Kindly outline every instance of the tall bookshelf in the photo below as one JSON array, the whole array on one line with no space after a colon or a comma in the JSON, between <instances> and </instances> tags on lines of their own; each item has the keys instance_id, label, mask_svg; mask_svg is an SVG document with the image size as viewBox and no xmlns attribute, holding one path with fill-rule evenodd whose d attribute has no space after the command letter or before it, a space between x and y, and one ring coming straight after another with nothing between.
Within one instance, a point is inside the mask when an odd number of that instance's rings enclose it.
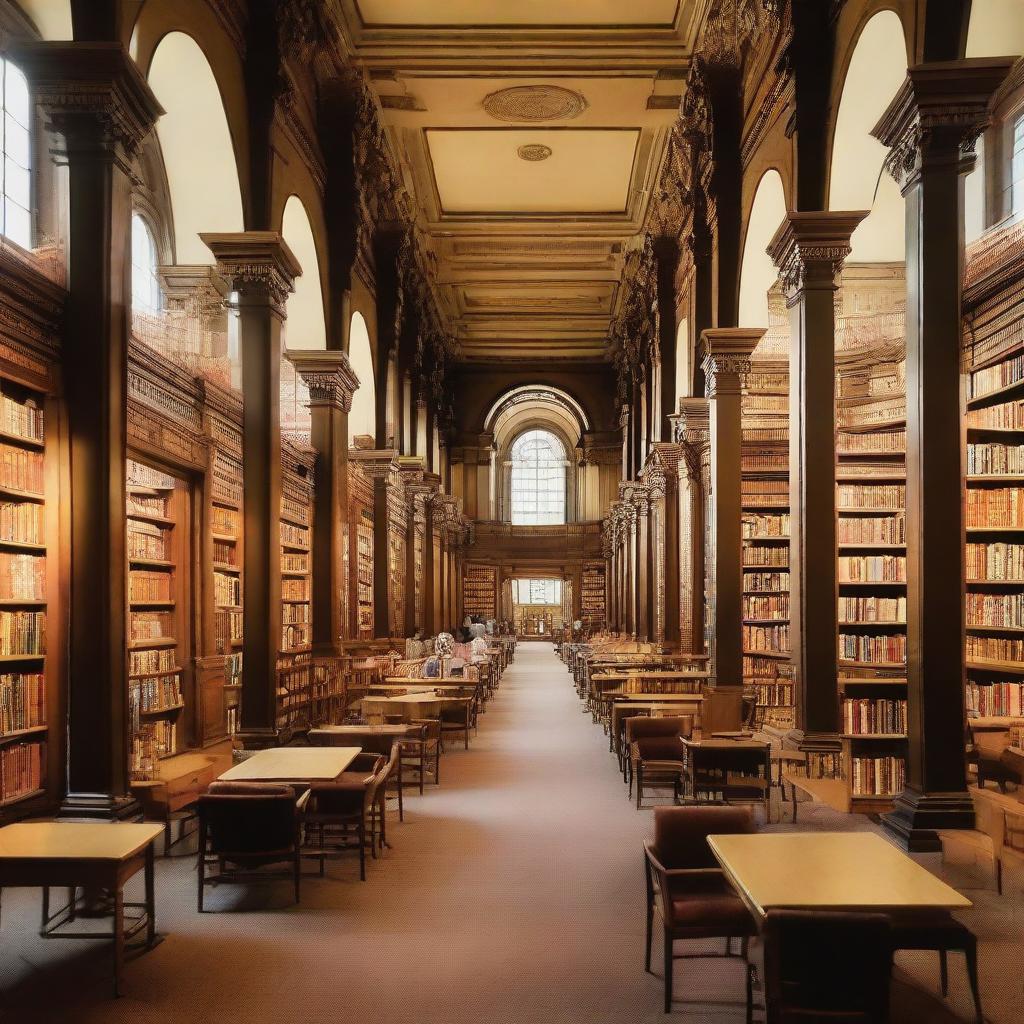
<instances>
[{"instance_id":1,"label":"tall bookshelf","mask_svg":"<svg viewBox=\"0 0 1024 1024\"><path fill-rule=\"evenodd\" d=\"M605 607L606 584L604 563L590 563L585 566L582 574L581 591L581 607L584 625L588 627L593 631L602 631L605 627L606 612Z\"/></svg>"},{"instance_id":2,"label":"tall bookshelf","mask_svg":"<svg viewBox=\"0 0 1024 1024\"><path fill-rule=\"evenodd\" d=\"M243 660L243 545L242 514L240 503L226 498L215 498L211 508L212 523L214 606L214 634L216 653L224 656L224 698L227 733L233 735L238 732Z\"/></svg>"},{"instance_id":3,"label":"tall bookshelf","mask_svg":"<svg viewBox=\"0 0 1024 1024\"><path fill-rule=\"evenodd\" d=\"M41 809L57 780L50 735L50 723L57 720L54 668L47 660L47 629L55 567L47 565L56 516L46 505L54 458L43 393L0 375L0 662L4 662L0 676L0 823Z\"/></svg>"},{"instance_id":4,"label":"tall bookshelf","mask_svg":"<svg viewBox=\"0 0 1024 1024\"><path fill-rule=\"evenodd\" d=\"M907 724L906 676L907 574L905 523L906 484L905 282L902 264L847 264L843 276L836 356L837 441L836 452L838 627L837 648L843 771L846 776L852 809L865 812L886 811L904 786Z\"/></svg>"},{"instance_id":5,"label":"tall bookshelf","mask_svg":"<svg viewBox=\"0 0 1024 1024\"><path fill-rule=\"evenodd\" d=\"M1002 719L1024 715L1024 224L1019 221L995 227L970 248L966 264L964 381L965 427L966 592L965 701L968 718Z\"/></svg>"},{"instance_id":6,"label":"tall bookshelf","mask_svg":"<svg viewBox=\"0 0 1024 1024\"><path fill-rule=\"evenodd\" d=\"M372 483L358 464L350 463L350 521L353 525L349 535L351 565L355 567L350 577L352 590L351 595L354 616L353 635L360 640L371 640L374 636L374 543L373 490Z\"/></svg>"},{"instance_id":7,"label":"tall bookshelf","mask_svg":"<svg viewBox=\"0 0 1024 1024\"><path fill-rule=\"evenodd\" d=\"M311 644L311 577L307 574L282 576L281 593L281 636L280 653L286 655L308 652ZM303 556L305 564L309 564L312 542L308 508L291 495L286 494L282 497L280 526L282 566L289 555Z\"/></svg>"},{"instance_id":8,"label":"tall bookshelf","mask_svg":"<svg viewBox=\"0 0 1024 1024\"><path fill-rule=\"evenodd\" d=\"M470 616L478 616L485 621L496 617L497 570L494 566L472 563L466 565L463 581L463 600L464 614Z\"/></svg>"},{"instance_id":9,"label":"tall bookshelf","mask_svg":"<svg viewBox=\"0 0 1024 1024\"><path fill-rule=\"evenodd\" d=\"M187 744L183 718L186 691L185 668L189 661L189 628L187 611L188 491L185 482L140 462L127 461L126 493L128 596L128 690L131 776L138 781L155 778L158 761L172 755Z\"/></svg>"}]
</instances>

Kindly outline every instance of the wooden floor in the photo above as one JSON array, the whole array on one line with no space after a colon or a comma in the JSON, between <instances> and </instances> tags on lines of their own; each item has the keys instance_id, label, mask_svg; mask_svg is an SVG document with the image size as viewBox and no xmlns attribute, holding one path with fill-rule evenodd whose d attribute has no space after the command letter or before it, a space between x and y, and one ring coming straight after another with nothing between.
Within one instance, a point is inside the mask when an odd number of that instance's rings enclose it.
<instances>
[{"instance_id":1,"label":"wooden floor","mask_svg":"<svg viewBox=\"0 0 1024 1024\"><path fill-rule=\"evenodd\" d=\"M291 906L287 883L268 889L216 889L208 898L209 914L196 914L193 858L161 861L157 871L158 926L166 941L126 967L123 999L109 1000L108 960L95 943L38 939L38 891L5 891L0 936L1 1024L148 1024L319 1021L401 1024L521 1022L661 1022L661 980L642 971L643 891L640 843L650 828L651 814L631 807L601 731L582 713L568 675L547 643L522 643L469 753L457 749L444 759L442 786L407 802L407 822L392 829L394 848L360 885L355 861L331 863L328 879L308 878L300 907ZM970 916L982 939L981 964L987 1015L992 1022L1019 1020L1023 900L970 891L979 906ZM679 962L673 1019L700 1022L742 1021L743 978L738 961ZM907 1022L968 1020L969 1005L962 965L951 957L952 1009L938 1000L935 955L901 955L894 1019ZM801 810L800 829L872 828L867 820L808 805Z\"/></svg>"}]
</instances>

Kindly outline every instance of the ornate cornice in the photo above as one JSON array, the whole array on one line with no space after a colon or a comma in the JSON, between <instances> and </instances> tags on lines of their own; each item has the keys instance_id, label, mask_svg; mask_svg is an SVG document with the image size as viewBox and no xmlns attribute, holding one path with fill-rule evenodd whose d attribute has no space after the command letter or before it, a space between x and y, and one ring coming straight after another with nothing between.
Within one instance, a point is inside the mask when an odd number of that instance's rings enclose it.
<instances>
[{"instance_id":1,"label":"ornate cornice","mask_svg":"<svg viewBox=\"0 0 1024 1024\"><path fill-rule=\"evenodd\" d=\"M680 454L686 465L687 473L691 480L700 481L702 459L708 454L710 447L710 407L708 398L692 397L679 398L679 408L677 413L669 417L673 425L673 438L680 448Z\"/></svg>"},{"instance_id":2,"label":"ornate cornice","mask_svg":"<svg viewBox=\"0 0 1024 1024\"><path fill-rule=\"evenodd\" d=\"M267 300L276 314L284 320L287 297L294 289L294 279L302 273L301 267L281 235L276 232L251 231L234 233L201 233L200 237L216 258L218 271L228 283L230 291L237 292L243 301L247 299Z\"/></svg>"},{"instance_id":3,"label":"ornate cornice","mask_svg":"<svg viewBox=\"0 0 1024 1024\"><path fill-rule=\"evenodd\" d=\"M706 397L710 399L723 395L741 395L743 379L751 370L751 354L765 332L765 328L715 328L705 330L702 335L702 345L705 353L702 365L706 378Z\"/></svg>"},{"instance_id":4,"label":"ornate cornice","mask_svg":"<svg viewBox=\"0 0 1024 1024\"><path fill-rule=\"evenodd\" d=\"M309 391L311 405L329 405L340 409L347 414L351 409L353 395L361 384L352 368L347 355L341 350L290 350L285 354L295 367Z\"/></svg>"},{"instance_id":5,"label":"ornate cornice","mask_svg":"<svg viewBox=\"0 0 1024 1024\"><path fill-rule=\"evenodd\" d=\"M768 253L779 270L782 287L790 300L809 283L835 287L844 262L851 250L850 241L853 232L869 211L847 212L789 212L768 246Z\"/></svg>"},{"instance_id":6,"label":"ornate cornice","mask_svg":"<svg viewBox=\"0 0 1024 1024\"><path fill-rule=\"evenodd\" d=\"M398 463L395 451L391 449L349 449L349 460L359 465L367 478L371 480L383 479L388 481L397 476Z\"/></svg>"}]
</instances>

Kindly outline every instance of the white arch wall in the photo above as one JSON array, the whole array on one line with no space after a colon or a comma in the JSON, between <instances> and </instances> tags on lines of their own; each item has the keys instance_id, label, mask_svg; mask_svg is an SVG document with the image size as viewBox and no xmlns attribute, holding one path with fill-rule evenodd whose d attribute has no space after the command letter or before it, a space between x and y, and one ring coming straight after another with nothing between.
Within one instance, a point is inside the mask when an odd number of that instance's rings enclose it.
<instances>
[{"instance_id":1,"label":"white arch wall","mask_svg":"<svg viewBox=\"0 0 1024 1024\"><path fill-rule=\"evenodd\" d=\"M680 398L690 396L690 356L688 318L684 317L680 321L677 329L675 359L676 374L675 385L675 407L671 410L673 414L678 411L678 402Z\"/></svg>"},{"instance_id":2,"label":"white arch wall","mask_svg":"<svg viewBox=\"0 0 1024 1024\"><path fill-rule=\"evenodd\" d=\"M369 335L365 320L360 312L356 311L352 315L350 329L349 358L350 364L360 383L353 397L352 405L349 415L349 432L350 440L359 435L368 435L375 436L375 412L376 404L374 367Z\"/></svg>"},{"instance_id":3,"label":"white arch wall","mask_svg":"<svg viewBox=\"0 0 1024 1024\"><path fill-rule=\"evenodd\" d=\"M785 218L787 207L782 180L778 172L773 169L763 175L757 187L748 222L741 265L739 300L739 325L745 327L767 327L769 322L768 313L768 292L777 279L778 272L767 252L767 247Z\"/></svg>"},{"instance_id":4,"label":"white arch wall","mask_svg":"<svg viewBox=\"0 0 1024 1024\"><path fill-rule=\"evenodd\" d=\"M904 201L894 180L881 168L888 149L869 134L906 78L907 65L905 40L901 20L894 11L882 11L872 17L862 30L846 74L836 120L832 152L828 209L838 211L871 210L854 233L851 242L850 262L904 261L905 257L905 216Z\"/></svg>"},{"instance_id":5,"label":"white arch wall","mask_svg":"<svg viewBox=\"0 0 1024 1024\"><path fill-rule=\"evenodd\" d=\"M296 279L293 292L287 299L285 337L289 349L327 349L325 317L317 249L309 219L304 206L298 196L291 195L285 205L282 223L282 236L301 266L302 274Z\"/></svg>"},{"instance_id":6,"label":"white arch wall","mask_svg":"<svg viewBox=\"0 0 1024 1024\"><path fill-rule=\"evenodd\" d=\"M42 39L50 41L65 41L73 39L71 6L70 0L18 0L19 5L32 20L39 32Z\"/></svg>"},{"instance_id":7,"label":"white arch wall","mask_svg":"<svg viewBox=\"0 0 1024 1024\"><path fill-rule=\"evenodd\" d=\"M214 256L198 237L200 232L232 232L244 230L243 210L236 163L229 128L217 83L206 57L194 39L178 31L164 37L155 51L149 73L149 84L166 112L156 124L168 180L174 221L175 257L177 264L211 264Z\"/></svg>"}]
</instances>

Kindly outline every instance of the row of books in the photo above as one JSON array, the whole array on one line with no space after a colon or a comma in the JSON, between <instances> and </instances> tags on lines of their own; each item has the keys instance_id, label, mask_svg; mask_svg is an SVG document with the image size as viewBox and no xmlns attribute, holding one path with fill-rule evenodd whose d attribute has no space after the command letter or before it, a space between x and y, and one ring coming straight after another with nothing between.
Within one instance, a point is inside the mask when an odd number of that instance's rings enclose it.
<instances>
[{"instance_id":1,"label":"row of books","mask_svg":"<svg viewBox=\"0 0 1024 1024\"><path fill-rule=\"evenodd\" d=\"M1011 384L1024 380L1024 354L1019 354L1007 360L972 372L968 376L968 398L977 398L998 390Z\"/></svg>"},{"instance_id":2,"label":"row of books","mask_svg":"<svg viewBox=\"0 0 1024 1024\"><path fill-rule=\"evenodd\" d=\"M866 663L888 662L897 663L906 662L906 637L901 634L870 635L839 633L838 640L838 655L840 659Z\"/></svg>"},{"instance_id":3,"label":"row of books","mask_svg":"<svg viewBox=\"0 0 1024 1024\"><path fill-rule=\"evenodd\" d=\"M241 683L243 654L239 652L225 656L225 681L226 685L237 685Z\"/></svg>"},{"instance_id":4,"label":"row of books","mask_svg":"<svg viewBox=\"0 0 1024 1024\"><path fill-rule=\"evenodd\" d=\"M981 660L1014 661L1024 660L1024 639L1020 639L967 635L966 640L966 658L970 661Z\"/></svg>"},{"instance_id":5,"label":"row of books","mask_svg":"<svg viewBox=\"0 0 1024 1024\"><path fill-rule=\"evenodd\" d=\"M40 545L45 543L44 520L44 506L39 503L0 501L0 540L15 543Z\"/></svg>"},{"instance_id":6,"label":"row of books","mask_svg":"<svg viewBox=\"0 0 1024 1024\"><path fill-rule=\"evenodd\" d=\"M748 392L765 391L788 391L789 383L789 376L788 372L765 370L753 370L745 376L746 388Z\"/></svg>"},{"instance_id":7,"label":"row of books","mask_svg":"<svg viewBox=\"0 0 1024 1024\"><path fill-rule=\"evenodd\" d=\"M308 623L291 623L283 626L282 630L282 634L281 650L288 650L297 647L305 646L308 642Z\"/></svg>"},{"instance_id":8,"label":"row of books","mask_svg":"<svg viewBox=\"0 0 1024 1024\"><path fill-rule=\"evenodd\" d=\"M23 742L8 745L0 748L0 799L10 801L34 792L42 788L42 784L46 745L42 742Z\"/></svg>"},{"instance_id":9,"label":"row of books","mask_svg":"<svg viewBox=\"0 0 1024 1024\"><path fill-rule=\"evenodd\" d=\"M176 668L176 652L174 648L160 648L129 652L129 674L136 675L147 673L166 672Z\"/></svg>"},{"instance_id":10,"label":"row of books","mask_svg":"<svg viewBox=\"0 0 1024 1024\"><path fill-rule=\"evenodd\" d=\"M889 516L840 516L838 520L837 539L839 544L906 544L906 523L905 516L901 514Z\"/></svg>"},{"instance_id":11,"label":"row of books","mask_svg":"<svg viewBox=\"0 0 1024 1024\"><path fill-rule=\"evenodd\" d=\"M838 600L838 618L840 622L867 622L902 623L906 621L907 611L906 596L892 597L880 597L876 596L856 597L841 596Z\"/></svg>"},{"instance_id":12,"label":"row of books","mask_svg":"<svg viewBox=\"0 0 1024 1024\"><path fill-rule=\"evenodd\" d=\"M308 527L300 526L284 522L280 522L280 540L283 545L299 547L309 547L310 532Z\"/></svg>"},{"instance_id":13,"label":"row of books","mask_svg":"<svg viewBox=\"0 0 1024 1024\"><path fill-rule=\"evenodd\" d=\"M238 609L232 609L227 612L229 629L229 636L232 641L239 641L243 639L243 633L244 615L242 611Z\"/></svg>"},{"instance_id":14,"label":"row of books","mask_svg":"<svg viewBox=\"0 0 1024 1024\"><path fill-rule=\"evenodd\" d=\"M973 542L966 545L966 574L968 579L978 579L998 581L1024 579L1024 544L1005 542L978 543Z\"/></svg>"},{"instance_id":15,"label":"row of books","mask_svg":"<svg viewBox=\"0 0 1024 1024\"><path fill-rule=\"evenodd\" d=\"M308 572L309 561L307 555L303 553L294 553L284 552L281 557L281 568L282 572L295 572L299 573Z\"/></svg>"},{"instance_id":16,"label":"row of books","mask_svg":"<svg viewBox=\"0 0 1024 1024\"><path fill-rule=\"evenodd\" d=\"M237 551L235 543L231 542L215 540L213 543L213 560L218 563L235 566L238 563L236 561Z\"/></svg>"},{"instance_id":17,"label":"row of books","mask_svg":"<svg viewBox=\"0 0 1024 1024\"><path fill-rule=\"evenodd\" d=\"M130 558L139 558L167 560L167 531L156 524L150 523L140 520L130 520L127 535L128 554Z\"/></svg>"},{"instance_id":18,"label":"row of books","mask_svg":"<svg viewBox=\"0 0 1024 1024\"><path fill-rule=\"evenodd\" d=\"M788 619L790 607L788 593L780 593L775 595L761 596L743 596L743 618L748 619L777 619L784 620Z\"/></svg>"},{"instance_id":19,"label":"row of books","mask_svg":"<svg viewBox=\"0 0 1024 1024\"><path fill-rule=\"evenodd\" d=\"M842 707L842 731L846 734L907 734L907 701L899 699L857 698L844 700Z\"/></svg>"},{"instance_id":20,"label":"row of books","mask_svg":"<svg viewBox=\"0 0 1024 1024\"><path fill-rule=\"evenodd\" d=\"M906 580L906 557L902 555L858 555L856 556L839 556L838 561L838 582L902 582Z\"/></svg>"},{"instance_id":21,"label":"row of books","mask_svg":"<svg viewBox=\"0 0 1024 1024\"><path fill-rule=\"evenodd\" d=\"M965 689L966 708L970 717L1004 716L1019 717L1024 716L1024 684L1019 681L998 681L985 685L969 680Z\"/></svg>"},{"instance_id":22,"label":"row of books","mask_svg":"<svg viewBox=\"0 0 1024 1024\"><path fill-rule=\"evenodd\" d=\"M905 475L905 464L902 460L898 461L886 460L863 460L844 463L841 468L841 475L845 478L852 476L862 477L866 479L883 477L899 479Z\"/></svg>"},{"instance_id":23,"label":"row of books","mask_svg":"<svg viewBox=\"0 0 1024 1024\"><path fill-rule=\"evenodd\" d=\"M844 455L848 454L855 455L876 452L905 451L906 447L906 433L903 429L894 431L848 432L842 433L838 453Z\"/></svg>"},{"instance_id":24,"label":"row of books","mask_svg":"<svg viewBox=\"0 0 1024 1024\"><path fill-rule=\"evenodd\" d=\"M25 402L17 401L9 395L3 394L0 398L0 430L18 437L41 442L44 440L44 421L43 410L31 399Z\"/></svg>"},{"instance_id":25,"label":"row of books","mask_svg":"<svg viewBox=\"0 0 1024 1024\"><path fill-rule=\"evenodd\" d=\"M967 425L972 428L979 429L995 429L1024 430L1024 401L1014 401L979 409L969 410L967 416Z\"/></svg>"},{"instance_id":26,"label":"row of books","mask_svg":"<svg viewBox=\"0 0 1024 1024\"><path fill-rule=\"evenodd\" d=\"M127 513L130 517L134 513L145 516L156 516L167 519L167 498L157 495L145 495L129 492L126 503Z\"/></svg>"},{"instance_id":27,"label":"row of books","mask_svg":"<svg viewBox=\"0 0 1024 1024\"><path fill-rule=\"evenodd\" d=\"M36 451L32 451L8 445L0 445L0 486L23 491L42 493L44 485L43 453Z\"/></svg>"},{"instance_id":28,"label":"row of books","mask_svg":"<svg viewBox=\"0 0 1024 1024\"><path fill-rule=\"evenodd\" d=\"M133 602L162 601L170 601L172 577L169 572L153 570L132 570L129 575L129 600Z\"/></svg>"},{"instance_id":29,"label":"row of books","mask_svg":"<svg viewBox=\"0 0 1024 1024\"><path fill-rule=\"evenodd\" d=\"M177 749L176 724L170 719L157 719L141 725L133 734L132 739L130 764L131 774L135 780L154 779L158 760L175 753Z\"/></svg>"},{"instance_id":30,"label":"row of books","mask_svg":"<svg viewBox=\"0 0 1024 1024\"><path fill-rule=\"evenodd\" d=\"M1024 488L1017 487L1001 488L986 488L967 489L966 518L968 527L983 527L998 528L1024 526Z\"/></svg>"},{"instance_id":31,"label":"row of books","mask_svg":"<svg viewBox=\"0 0 1024 1024\"><path fill-rule=\"evenodd\" d=\"M837 503L838 507L859 508L878 508L900 510L905 509L905 484L863 484L839 483L837 487Z\"/></svg>"},{"instance_id":32,"label":"row of books","mask_svg":"<svg viewBox=\"0 0 1024 1024\"><path fill-rule=\"evenodd\" d=\"M742 536L746 538L764 536L788 536L790 532L790 517L789 513L779 514L772 514L756 513L744 515L742 523Z\"/></svg>"},{"instance_id":33,"label":"row of books","mask_svg":"<svg viewBox=\"0 0 1024 1024\"><path fill-rule=\"evenodd\" d=\"M780 652L789 650L789 625L759 626L744 624L743 629L743 646L745 650L757 652L761 651Z\"/></svg>"},{"instance_id":34,"label":"row of books","mask_svg":"<svg viewBox=\"0 0 1024 1024\"><path fill-rule=\"evenodd\" d=\"M875 424L889 426L893 421L906 419L906 403L904 394L897 393L891 397L883 397L869 405L859 405L852 407L837 407L837 421L840 428L867 427Z\"/></svg>"},{"instance_id":35,"label":"row of books","mask_svg":"<svg viewBox=\"0 0 1024 1024\"><path fill-rule=\"evenodd\" d=\"M311 604L307 603L285 603L282 608L282 621L286 623L308 623L310 620Z\"/></svg>"},{"instance_id":36,"label":"row of books","mask_svg":"<svg viewBox=\"0 0 1024 1024\"><path fill-rule=\"evenodd\" d=\"M0 656L40 655L45 654L46 618L45 612L21 611L0 611Z\"/></svg>"},{"instance_id":37,"label":"row of books","mask_svg":"<svg viewBox=\"0 0 1024 1024\"><path fill-rule=\"evenodd\" d=\"M242 594L241 581L238 576L214 571L214 589L215 605L219 607L236 606L242 604Z\"/></svg>"},{"instance_id":38,"label":"row of books","mask_svg":"<svg viewBox=\"0 0 1024 1024\"><path fill-rule=\"evenodd\" d=\"M788 481L784 479L766 480L759 480L743 479L742 484L742 503L755 506L759 504L766 505L788 504Z\"/></svg>"},{"instance_id":39,"label":"row of books","mask_svg":"<svg viewBox=\"0 0 1024 1024\"><path fill-rule=\"evenodd\" d=\"M779 669L779 659L760 657L756 655L743 655L743 676L747 679L777 679Z\"/></svg>"},{"instance_id":40,"label":"row of books","mask_svg":"<svg viewBox=\"0 0 1024 1024\"><path fill-rule=\"evenodd\" d=\"M850 763L851 788L854 796L896 796L905 788L906 776L905 759L894 756L872 758L862 757L852 757Z\"/></svg>"},{"instance_id":41,"label":"row of books","mask_svg":"<svg viewBox=\"0 0 1024 1024\"><path fill-rule=\"evenodd\" d=\"M969 475L989 475L1024 474L1024 445L1008 445L1000 443L968 443L967 448L967 466L966 470Z\"/></svg>"},{"instance_id":42,"label":"row of books","mask_svg":"<svg viewBox=\"0 0 1024 1024\"><path fill-rule=\"evenodd\" d=\"M654 694L699 694L701 690L701 680L690 681L681 679L673 680L631 678L625 680L607 693L637 694L647 693Z\"/></svg>"},{"instance_id":43,"label":"row of books","mask_svg":"<svg viewBox=\"0 0 1024 1024\"><path fill-rule=\"evenodd\" d=\"M218 534L236 536L239 530L240 518L238 511L220 506L214 505L212 509L212 531Z\"/></svg>"},{"instance_id":44,"label":"row of books","mask_svg":"<svg viewBox=\"0 0 1024 1024\"><path fill-rule=\"evenodd\" d=\"M788 427L744 427L742 431L742 440L744 444L752 444L778 442L786 442L788 438Z\"/></svg>"},{"instance_id":45,"label":"row of books","mask_svg":"<svg viewBox=\"0 0 1024 1024\"><path fill-rule=\"evenodd\" d=\"M46 685L44 675L36 673L0 674L0 735L5 735L22 730L44 726L46 722Z\"/></svg>"},{"instance_id":46,"label":"row of books","mask_svg":"<svg viewBox=\"0 0 1024 1024\"><path fill-rule=\"evenodd\" d=\"M790 584L790 574L786 572L772 572L768 573L752 572L744 575L744 588L746 593L757 592L788 592Z\"/></svg>"},{"instance_id":47,"label":"row of books","mask_svg":"<svg viewBox=\"0 0 1024 1024\"><path fill-rule=\"evenodd\" d=\"M788 455L784 453L764 453L758 454L746 453L742 456L741 465L742 471L751 472L778 470L786 470L788 466Z\"/></svg>"},{"instance_id":48,"label":"row of books","mask_svg":"<svg viewBox=\"0 0 1024 1024\"><path fill-rule=\"evenodd\" d=\"M743 549L743 562L744 566L761 567L769 567L774 566L787 567L789 562L789 555L788 548L784 545L762 545L747 543Z\"/></svg>"},{"instance_id":49,"label":"row of books","mask_svg":"<svg viewBox=\"0 0 1024 1024\"><path fill-rule=\"evenodd\" d=\"M1024 628L1024 593L1007 594L968 593L966 597L966 617L968 624L986 626Z\"/></svg>"},{"instance_id":50,"label":"row of books","mask_svg":"<svg viewBox=\"0 0 1024 1024\"><path fill-rule=\"evenodd\" d=\"M309 581L305 579L296 579L284 579L282 582L282 599L287 600L309 601Z\"/></svg>"},{"instance_id":51,"label":"row of books","mask_svg":"<svg viewBox=\"0 0 1024 1024\"><path fill-rule=\"evenodd\" d=\"M135 610L130 613L129 620L129 640L134 641L161 639L173 636L173 617L171 613L159 611L145 611Z\"/></svg>"},{"instance_id":52,"label":"row of books","mask_svg":"<svg viewBox=\"0 0 1024 1024\"><path fill-rule=\"evenodd\" d=\"M794 702L794 684L790 681L773 683L755 683L750 689L759 705L769 707L780 707L791 706Z\"/></svg>"},{"instance_id":53,"label":"row of books","mask_svg":"<svg viewBox=\"0 0 1024 1024\"><path fill-rule=\"evenodd\" d=\"M0 600L44 600L46 581L45 575L46 563L45 558L34 555L0 552Z\"/></svg>"},{"instance_id":54,"label":"row of books","mask_svg":"<svg viewBox=\"0 0 1024 1024\"><path fill-rule=\"evenodd\" d=\"M142 712L152 712L174 707L182 703L180 677L177 673L160 676L153 676L131 682L129 691L130 709Z\"/></svg>"}]
</instances>

